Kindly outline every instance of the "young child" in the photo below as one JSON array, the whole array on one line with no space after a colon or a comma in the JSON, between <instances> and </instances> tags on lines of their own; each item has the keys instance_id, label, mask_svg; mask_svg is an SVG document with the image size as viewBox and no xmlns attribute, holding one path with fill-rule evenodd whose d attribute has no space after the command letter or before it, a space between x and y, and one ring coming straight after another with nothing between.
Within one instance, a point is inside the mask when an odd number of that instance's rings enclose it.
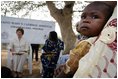
<instances>
[{"instance_id":1,"label":"young child","mask_svg":"<svg viewBox=\"0 0 118 79\"><path fill-rule=\"evenodd\" d=\"M63 67L64 68L60 67L64 70L55 77L66 77L65 75L71 74L71 75L75 74L74 77L116 77L117 74L116 73L117 69L115 68L110 72L110 69L108 72L107 69L108 64L103 66L103 64L101 67L100 63L106 63L99 60L103 58L104 60L102 61L108 61L107 57L105 56L104 56L107 52L112 53L117 51L113 51L116 50L116 26L114 23L113 27L107 26L109 28L104 27L107 22L111 16L113 12L113 10L116 4L116 2L114 2L114 5L111 5L108 3L96 1L97 2L93 2L86 7L83 12L81 16L81 20L79 24L79 31L81 34L86 36L90 38L89 39L79 42L77 46L71 51L70 52L70 57L67 61ZM110 57L112 62L112 60L115 62L117 62L113 58L115 54L113 54L113 57ZM114 50L113 49L113 48L109 46L114 45ZM116 67L116 63L112 63L109 65L114 64L115 64ZM112 73L112 76L109 76L109 71L111 75ZM115 42L114 43L114 44L111 43ZM108 30L110 31L107 31ZM101 69L103 70L100 70ZM99 71L96 71L97 70Z\"/></svg>"},{"instance_id":2,"label":"young child","mask_svg":"<svg viewBox=\"0 0 118 79\"><path fill-rule=\"evenodd\" d=\"M116 11L117 9L115 8L113 13L112 16L104 27L100 34L95 38L96 37L92 37L87 40L84 41L89 41L87 42L91 43L91 46L88 52L84 57L79 60L79 64L78 67L79 67L74 75L74 78L87 77L94 78L98 77L99 78L117 78L117 54L116 56L117 48L117 36L116 38L117 32L116 28L117 26Z\"/></svg>"}]
</instances>

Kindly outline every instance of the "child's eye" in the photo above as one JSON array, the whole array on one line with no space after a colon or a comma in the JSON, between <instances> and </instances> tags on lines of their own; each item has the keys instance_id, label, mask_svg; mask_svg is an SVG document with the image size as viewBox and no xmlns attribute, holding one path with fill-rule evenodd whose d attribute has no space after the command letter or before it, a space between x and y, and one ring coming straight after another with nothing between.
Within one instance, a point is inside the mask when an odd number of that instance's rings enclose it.
<instances>
[{"instance_id":1,"label":"child's eye","mask_svg":"<svg viewBox=\"0 0 118 79\"><path fill-rule=\"evenodd\" d=\"M91 16L92 19L95 19L100 18L96 15Z\"/></svg>"},{"instance_id":2,"label":"child's eye","mask_svg":"<svg viewBox=\"0 0 118 79\"><path fill-rule=\"evenodd\" d=\"M87 17L83 15L82 17L81 15L81 19L85 19Z\"/></svg>"}]
</instances>

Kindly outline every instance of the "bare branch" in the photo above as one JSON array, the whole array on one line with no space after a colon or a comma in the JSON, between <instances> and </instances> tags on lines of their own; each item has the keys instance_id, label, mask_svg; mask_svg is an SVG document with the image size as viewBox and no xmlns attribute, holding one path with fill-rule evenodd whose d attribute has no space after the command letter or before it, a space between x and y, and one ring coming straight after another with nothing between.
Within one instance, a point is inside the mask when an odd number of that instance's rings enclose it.
<instances>
[{"instance_id":1,"label":"bare branch","mask_svg":"<svg viewBox=\"0 0 118 79\"><path fill-rule=\"evenodd\" d=\"M46 1L46 3L48 7L48 9L49 9L52 16L56 14L54 13L58 13L59 9L56 8L54 3L51 1Z\"/></svg>"},{"instance_id":2,"label":"bare branch","mask_svg":"<svg viewBox=\"0 0 118 79\"><path fill-rule=\"evenodd\" d=\"M73 8L75 1L65 1L65 6L63 10L63 14L67 16L68 15L72 15L73 13Z\"/></svg>"}]
</instances>

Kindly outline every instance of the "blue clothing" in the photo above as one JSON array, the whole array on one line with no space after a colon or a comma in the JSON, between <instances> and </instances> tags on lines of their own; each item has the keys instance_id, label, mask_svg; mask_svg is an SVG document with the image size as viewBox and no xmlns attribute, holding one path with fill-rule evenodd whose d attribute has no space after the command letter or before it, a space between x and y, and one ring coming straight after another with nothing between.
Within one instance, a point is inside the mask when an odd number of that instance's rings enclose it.
<instances>
[{"instance_id":1,"label":"blue clothing","mask_svg":"<svg viewBox=\"0 0 118 79\"><path fill-rule=\"evenodd\" d=\"M42 53L41 60L43 67L43 77L45 77L49 78L53 77L54 70L56 67L57 63L60 53L61 50L64 50L64 42L63 42L59 39L55 42L48 39L47 39L45 43L45 44L42 49L46 52L44 53Z\"/></svg>"},{"instance_id":2,"label":"blue clothing","mask_svg":"<svg viewBox=\"0 0 118 79\"><path fill-rule=\"evenodd\" d=\"M67 55L62 55L59 59L57 65L57 67L61 65L66 63L66 62L69 58L69 54L65 54Z\"/></svg>"},{"instance_id":3,"label":"blue clothing","mask_svg":"<svg viewBox=\"0 0 118 79\"><path fill-rule=\"evenodd\" d=\"M50 41L48 38L45 43L45 44L42 49L46 52L55 52L60 53L61 50L64 50L64 42L62 42L59 38L56 42Z\"/></svg>"}]
</instances>

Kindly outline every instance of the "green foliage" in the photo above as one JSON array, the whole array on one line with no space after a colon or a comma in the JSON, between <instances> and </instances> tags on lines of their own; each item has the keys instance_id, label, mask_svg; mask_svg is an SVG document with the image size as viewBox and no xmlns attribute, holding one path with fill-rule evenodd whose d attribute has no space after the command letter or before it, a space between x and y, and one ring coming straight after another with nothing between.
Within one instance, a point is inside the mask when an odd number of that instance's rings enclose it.
<instances>
[{"instance_id":1,"label":"green foliage","mask_svg":"<svg viewBox=\"0 0 118 79\"><path fill-rule=\"evenodd\" d=\"M10 12L12 12L13 15L17 15L18 12L24 10L27 12L23 15L27 15L32 11L38 10L39 8L46 5L47 4L43 1L38 2L30 1L2 1L1 4L1 11L3 14L4 15L5 15Z\"/></svg>"},{"instance_id":2,"label":"green foliage","mask_svg":"<svg viewBox=\"0 0 118 79\"><path fill-rule=\"evenodd\" d=\"M29 14L31 12L36 11L43 7L44 6L46 6L46 2L44 1L1 1L1 9L2 15L6 16L8 14L6 13L11 13L13 15L17 15L17 13L21 11L25 11L25 14L22 16L25 16ZM54 1L56 7L59 8L64 8L64 5L66 5L66 7L70 7L72 5L67 5L65 4L70 4L68 3L73 1L67 1L69 2L65 1L66 2L62 1ZM75 12L81 12L82 10L86 5L87 4L83 4L85 2L81 1L75 1L75 5L81 5L82 4L84 5L80 6L83 8L79 9L81 8L75 7L76 8L72 11ZM87 1L86 3L88 3Z\"/></svg>"}]
</instances>

